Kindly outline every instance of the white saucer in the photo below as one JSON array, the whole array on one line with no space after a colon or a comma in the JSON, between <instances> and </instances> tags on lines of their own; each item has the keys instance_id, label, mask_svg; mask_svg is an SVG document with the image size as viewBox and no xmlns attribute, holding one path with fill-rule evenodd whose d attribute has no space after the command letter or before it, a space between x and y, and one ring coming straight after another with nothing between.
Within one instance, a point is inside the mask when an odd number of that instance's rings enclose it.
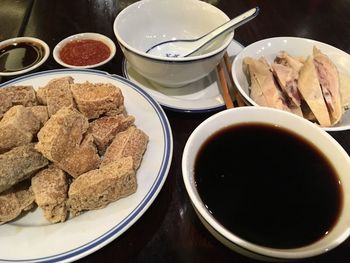
<instances>
[{"instance_id":1,"label":"white saucer","mask_svg":"<svg viewBox=\"0 0 350 263\"><path fill-rule=\"evenodd\" d=\"M184 87L176 88L168 88L153 82L142 76L130 66L128 62L124 59L123 64L123 75L128 79L136 84L147 92L164 107L175 111L186 112L204 112L217 110L225 106L223 99L220 92L219 83L216 70L212 71L209 75L199 80ZM237 41L233 40L227 50L229 56L231 61L244 47Z\"/></svg>"}]
</instances>

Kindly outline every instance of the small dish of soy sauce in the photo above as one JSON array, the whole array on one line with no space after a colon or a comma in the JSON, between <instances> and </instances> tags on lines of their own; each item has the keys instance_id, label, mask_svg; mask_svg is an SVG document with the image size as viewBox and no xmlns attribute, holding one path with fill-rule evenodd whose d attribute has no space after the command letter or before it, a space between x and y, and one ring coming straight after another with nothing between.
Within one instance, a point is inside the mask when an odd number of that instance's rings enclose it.
<instances>
[{"instance_id":1,"label":"small dish of soy sauce","mask_svg":"<svg viewBox=\"0 0 350 263\"><path fill-rule=\"evenodd\" d=\"M19 37L10 39L0 42L0 76L11 76L24 74L37 68L45 62L49 56L50 50L47 44L41 40L36 38L30 37Z\"/></svg>"}]
</instances>

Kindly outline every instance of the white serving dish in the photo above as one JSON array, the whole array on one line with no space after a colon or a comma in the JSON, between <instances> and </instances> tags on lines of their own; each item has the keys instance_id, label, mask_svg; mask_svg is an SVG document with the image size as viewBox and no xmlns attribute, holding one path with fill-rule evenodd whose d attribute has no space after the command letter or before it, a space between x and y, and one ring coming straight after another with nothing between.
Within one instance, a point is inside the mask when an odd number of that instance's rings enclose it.
<instances>
[{"instance_id":1,"label":"white serving dish","mask_svg":"<svg viewBox=\"0 0 350 263\"><path fill-rule=\"evenodd\" d=\"M233 62L232 68L232 72L233 79L238 90L248 105L259 106L249 95L249 85L246 77L243 71L242 62L245 57L251 57L256 59L262 56L266 58L269 63L273 62L277 54L281 51L286 51L293 56L302 56L306 57L312 55L312 51L314 46L318 48L330 58L336 65L340 73L344 73L350 76L350 55L343 51L335 47L318 41L304 38L292 37L276 37L274 38L270 38L258 41L244 48L236 57ZM324 130L329 131L338 131L350 129L350 111L346 110L340 123L332 127L323 127Z\"/></svg>"},{"instance_id":2,"label":"white serving dish","mask_svg":"<svg viewBox=\"0 0 350 263\"><path fill-rule=\"evenodd\" d=\"M123 93L125 106L127 113L135 117L135 125L149 135L149 142L141 164L136 174L138 187L135 193L110 204L104 208L86 212L63 223L51 224L44 218L41 209L37 208L14 220L0 226L0 262L71 262L88 255L103 247L121 235L139 219L154 201L161 189L166 179L171 163L173 147L173 142L171 128L167 118L160 105L147 93L129 81L119 76L107 74L106 72L94 70L80 70L62 69L41 72L17 78L1 84L0 89L9 85L30 85L36 88L44 86L52 79L66 76L70 76L74 78L75 83L82 83L88 81L92 83L110 83L119 87Z\"/></svg>"}]
</instances>

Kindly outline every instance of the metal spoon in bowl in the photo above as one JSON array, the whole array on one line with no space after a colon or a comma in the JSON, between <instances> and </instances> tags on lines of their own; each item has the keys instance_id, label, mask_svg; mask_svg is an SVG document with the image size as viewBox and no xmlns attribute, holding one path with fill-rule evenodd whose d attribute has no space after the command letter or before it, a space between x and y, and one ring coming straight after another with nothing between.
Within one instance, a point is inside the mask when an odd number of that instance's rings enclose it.
<instances>
[{"instance_id":1,"label":"metal spoon in bowl","mask_svg":"<svg viewBox=\"0 0 350 263\"><path fill-rule=\"evenodd\" d=\"M205 47L208 47L208 44L215 39L225 33L230 32L242 25L251 20L257 16L259 12L259 8L255 7L238 16L227 22L218 27L205 35L195 39L182 39L170 40L159 43L153 46L146 51L146 53L156 56L173 58L180 57L186 57L190 56Z\"/></svg>"}]
</instances>

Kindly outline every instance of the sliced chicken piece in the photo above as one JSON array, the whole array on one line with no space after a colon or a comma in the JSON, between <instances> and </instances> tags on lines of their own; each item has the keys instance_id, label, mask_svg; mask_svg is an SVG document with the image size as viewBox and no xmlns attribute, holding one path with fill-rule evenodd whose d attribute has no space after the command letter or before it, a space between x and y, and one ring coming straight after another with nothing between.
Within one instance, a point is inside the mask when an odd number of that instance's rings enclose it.
<instances>
[{"instance_id":1,"label":"sliced chicken piece","mask_svg":"<svg viewBox=\"0 0 350 263\"><path fill-rule=\"evenodd\" d=\"M288 98L292 101L294 105L300 107L301 100L299 91L298 90L297 85L298 73L292 68L288 66L286 66L282 64L273 63L271 66L273 71L273 73L277 80L282 90L287 94Z\"/></svg>"},{"instance_id":2,"label":"sliced chicken piece","mask_svg":"<svg viewBox=\"0 0 350 263\"><path fill-rule=\"evenodd\" d=\"M317 120L321 126L331 126L330 118L326 104L324 100L316 70L312 57L308 57L304 65L301 69L299 75L298 84L298 88L302 96L308 105L315 116Z\"/></svg>"},{"instance_id":3,"label":"sliced chicken piece","mask_svg":"<svg viewBox=\"0 0 350 263\"><path fill-rule=\"evenodd\" d=\"M248 58L243 61L243 70L247 78L249 85L250 92L250 96L258 105L263 106L268 106L267 102L260 87L258 82L257 82L256 78L252 78L250 74L249 68L250 58Z\"/></svg>"},{"instance_id":4,"label":"sliced chicken piece","mask_svg":"<svg viewBox=\"0 0 350 263\"><path fill-rule=\"evenodd\" d=\"M298 73L299 73L305 62L305 59L301 57L294 57L290 56L287 52L283 51L281 51L277 56L275 60L276 63L291 67L292 68Z\"/></svg>"},{"instance_id":5,"label":"sliced chicken piece","mask_svg":"<svg viewBox=\"0 0 350 263\"><path fill-rule=\"evenodd\" d=\"M350 106L350 75L347 75L341 72L339 72L340 88L341 95L342 101L342 106L346 109L348 109Z\"/></svg>"},{"instance_id":6,"label":"sliced chicken piece","mask_svg":"<svg viewBox=\"0 0 350 263\"><path fill-rule=\"evenodd\" d=\"M278 87L275 82L269 65L265 59L261 59L257 60L250 58L245 58L243 62L247 66L252 84L250 88L251 90L252 100L258 98L258 102L263 102L263 106L267 106L288 111L290 111L287 105L286 101Z\"/></svg>"},{"instance_id":7,"label":"sliced chicken piece","mask_svg":"<svg viewBox=\"0 0 350 263\"><path fill-rule=\"evenodd\" d=\"M317 120L315 116L308 105L305 101L306 100L302 100L301 103L301 108L303 113L303 117L308 120L312 122L317 122Z\"/></svg>"},{"instance_id":8,"label":"sliced chicken piece","mask_svg":"<svg viewBox=\"0 0 350 263\"><path fill-rule=\"evenodd\" d=\"M301 117L304 117L302 110L300 106L290 105L289 104L289 108L290 112L291 112Z\"/></svg>"},{"instance_id":9,"label":"sliced chicken piece","mask_svg":"<svg viewBox=\"0 0 350 263\"><path fill-rule=\"evenodd\" d=\"M258 105L263 106L268 106L268 103L264 95L262 90L259 85L258 80L257 82L256 78L251 78L250 92L251 90L250 96Z\"/></svg>"},{"instance_id":10,"label":"sliced chicken piece","mask_svg":"<svg viewBox=\"0 0 350 263\"><path fill-rule=\"evenodd\" d=\"M337 69L333 62L324 54L318 49L315 46L313 50L314 58L314 63L316 68L318 79L320 83L322 92L328 109L331 117L331 121L332 125L333 125L339 122L343 113L342 101L340 92L339 77Z\"/></svg>"}]
</instances>

